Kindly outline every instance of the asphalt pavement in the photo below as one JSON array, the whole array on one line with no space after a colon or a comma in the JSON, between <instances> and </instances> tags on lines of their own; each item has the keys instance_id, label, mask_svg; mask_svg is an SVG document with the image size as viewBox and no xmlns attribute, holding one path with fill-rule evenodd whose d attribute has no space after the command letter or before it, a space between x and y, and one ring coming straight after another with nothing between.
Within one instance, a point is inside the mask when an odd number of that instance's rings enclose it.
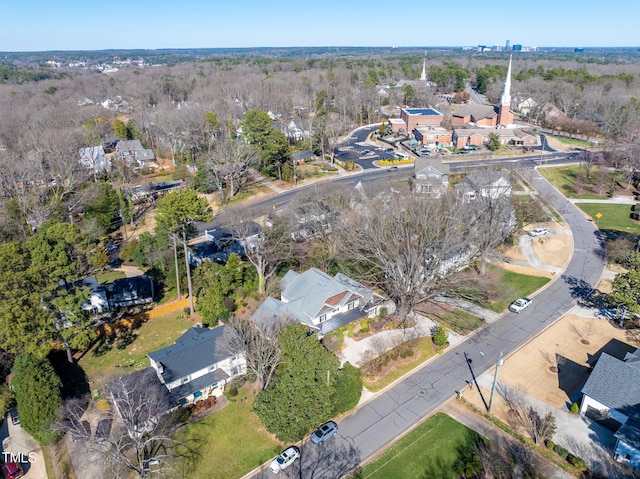
<instances>
[{"instance_id":1,"label":"asphalt pavement","mask_svg":"<svg viewBox=\"0 0 640 479\"><path fill-rule=\"evenodd\" d=\"M532 185L547 202L563 213L574 237L574 254L565 271L535 295L536 299L531 306L518 315L508 313L465 341L458 344L369 401L339 421L340 430L335 439L323 445L321 450L315 446L305 444L301 447L303 454L297 470L287 472L301 478L339 478L370 458L399 436L404 434L464 388L470 376L480 376L491 368L501 354L506 355L517 349L554 322L575 305L590 295L605 269L605 253L602 239L593 224L573 204L567 204L566 199L536 172L532 172ZM251 477L269 477L270 472L264 470L255 472Z\"/></svg>"}]
</instances>

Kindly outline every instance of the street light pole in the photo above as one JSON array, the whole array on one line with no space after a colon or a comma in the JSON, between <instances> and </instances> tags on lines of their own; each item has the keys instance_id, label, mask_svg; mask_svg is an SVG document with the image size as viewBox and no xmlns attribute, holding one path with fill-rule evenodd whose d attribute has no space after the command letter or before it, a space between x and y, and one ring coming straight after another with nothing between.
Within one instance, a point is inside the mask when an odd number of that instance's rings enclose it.
<instances>
[{"instance_id":1,"label":"street light pole","mask_svg":"<svg viewBox=\"0 0 640 479\"><path fill-rule=\"evenodd\" d=\"M488 412L491 412L492 405L496 386L499 368L503 363L502 356L503 358L503 352L500 352L497 359L496 364L493 383L492 386L489 403L488 408Z\"/></svg>"},{"instance_id":2,"label":"street light pole","mask_svg":"<svg viewBox=\"0 0 640 479\"><path fill-rule=\"evenodd\" d=\"M543 165L542 164L542 161L544 149L544 135L540 134L541 142L541 151L540 155L539 166Z\"/></svg>"}]
</instances>

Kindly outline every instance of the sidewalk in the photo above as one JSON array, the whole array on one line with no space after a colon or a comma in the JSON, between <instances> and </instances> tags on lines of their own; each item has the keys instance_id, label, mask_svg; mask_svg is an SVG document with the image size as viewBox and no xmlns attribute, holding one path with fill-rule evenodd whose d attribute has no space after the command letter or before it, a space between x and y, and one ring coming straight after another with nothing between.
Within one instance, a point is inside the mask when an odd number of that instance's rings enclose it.
<instances>
[{"instance_id":1,"label":"sidewalk","mask_svg":"<svg viewBox=\"0 0 640 479\"><path fill-rule=\"evenodd\" d=\"M616 195L608 199L569 199L570 202L574 204L579 203L589 203L612 204L624 204L633 205L639 202L633 196L625 195Z\"/></svg>"}]
</instances>

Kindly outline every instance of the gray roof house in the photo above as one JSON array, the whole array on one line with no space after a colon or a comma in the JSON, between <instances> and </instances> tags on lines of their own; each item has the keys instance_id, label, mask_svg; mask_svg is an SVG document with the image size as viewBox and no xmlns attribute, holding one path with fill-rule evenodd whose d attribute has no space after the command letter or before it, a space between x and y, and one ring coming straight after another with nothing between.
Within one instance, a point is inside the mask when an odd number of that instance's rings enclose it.
<instances>
[{"instance_id":1,"label":"gray roof house","mask_svg":"<svg viewBox=\"0 0 640 479\"><path fill-rule=\"evenodd\" d=\"M148 165L156 160L153 152L151 149L145 149L139 140L120 140L116 146L116 158L121 161L133 167L139 167L150 166Z\"/></svg>"},{"instance_id":2,"label":"gray roof house","mask_svg":"<svg viewBox=\"0 0 640 479\"><path fill-rule=\"evenodd\" d=\"M614 451L614 458L640 472L640 348L632 354L628 354L623 361L603 352L581 391L583 395L580 414L590 418L608 418L608 424L620 424L614 436L617 440Z\"/></svg>"},{"instance_id":3,"label":"gray roof house","mask_svg":"<svg viewBox=\"0 0 640 479\"><path fill-rule=\"evenodd\" d=\"M383 297L354 280L340 273L332 277L317 269L313 268L301 273L289 270L281 281L281 300L271 297L267 298L253 315L251 319L257 323L284 317L289 317L295 321L307 325L311 330L323 335L360 318L374 316L378 313L378 309L385 301Z\"/></svg>"},{"instance_id":4,"label":"gray roof house","mask_svg":"<svg viewBox=\"0 0 640 479\"><path fill-rule=\"evenodd\" d=\"M438 198L449 189L449 165L436 158L424 157L417 157L414 163L414 188L417 193L425 195L432 198Z\"/></svg>"},{"instance_id":5,"label":"gray roof house","mask_svg":"<svg viewBox=\"0 0 640 479\"><path fill-rule=\"evenodd\" d=\"M176 340L174 344L149 354L150 363L160 381L167 389L177 404L186 405L213 395L217 396L221 395L228 380L246 372L246 361L243 355L230 352L225 346L223 337L226 326L223 325L212 329L195 327L190 328Z\"/></svg>"}]
</instances>

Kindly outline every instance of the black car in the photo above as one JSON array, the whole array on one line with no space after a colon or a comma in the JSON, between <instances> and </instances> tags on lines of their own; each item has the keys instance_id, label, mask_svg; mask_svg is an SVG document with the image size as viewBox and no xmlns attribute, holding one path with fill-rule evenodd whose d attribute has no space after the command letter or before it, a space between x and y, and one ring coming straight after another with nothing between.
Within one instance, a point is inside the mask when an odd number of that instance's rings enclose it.
<instances>
[{"instance_id":1,"label":"black car","mask_svg":"<svg viewBox=\"0 0 640 479\"><path fill-rule=\"evenodd\" d=\"M20 423L19 416L18 418L18 413L16 409L12 409L10 412L11 421L13 425L19 425Z\"/></svg>"}]
</instances>

